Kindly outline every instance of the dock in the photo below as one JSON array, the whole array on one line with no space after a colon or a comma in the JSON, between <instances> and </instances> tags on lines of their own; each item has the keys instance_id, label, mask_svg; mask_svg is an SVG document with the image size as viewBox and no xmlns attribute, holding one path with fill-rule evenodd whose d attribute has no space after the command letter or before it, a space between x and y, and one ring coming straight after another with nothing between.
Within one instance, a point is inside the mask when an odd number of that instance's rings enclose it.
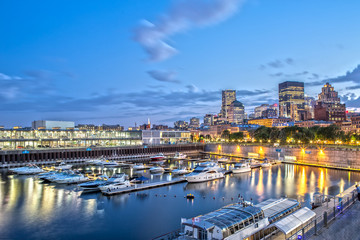
<instances>
[{"instance_id":1,"label":"dock","mask_svg":"<svg viewBox=\"0 0 360 240\"><path fill-rule=\"evenodd\" d=\"M150 183L140 184L135 184L134 186L126 188L123 188L115 191L107 192L103 192L103 195L109 196L119 194L134 192L150 189L155 188L182 183L187 181L184 179L175 179L177 180L167 181L163 181Z\"/></svg>"}]
</instances>

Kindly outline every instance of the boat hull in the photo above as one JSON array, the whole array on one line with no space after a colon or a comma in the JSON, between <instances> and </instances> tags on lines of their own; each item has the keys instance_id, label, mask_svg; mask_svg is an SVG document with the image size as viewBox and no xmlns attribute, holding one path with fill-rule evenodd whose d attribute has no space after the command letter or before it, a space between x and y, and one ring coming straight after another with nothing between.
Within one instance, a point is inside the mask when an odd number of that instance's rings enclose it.
<instances>
[{"instance_id":1,"label":"boat hull","mask_svg":"<svg viewBox=\"0 0 360 240\"><path fill-rule=\"evenodd\" d=\"M250 166L249 168L237 169L232 169L232 171L234 174L241 173L250 172L251 170Z\"/></svg>"},{"instance_id":2,"label":"boat hull","mask_svg":"<svg viewBox=\"0 0 360 240\"><path fill-rule=\"evenodd\" d=\"M224 178L224 174L222 173L214 173L214 174L202 176L196 176L198 175L191 176L187 176L185 179L190 183L202 182L211 181L217 179Z\"/></svg>"}]
</instances>

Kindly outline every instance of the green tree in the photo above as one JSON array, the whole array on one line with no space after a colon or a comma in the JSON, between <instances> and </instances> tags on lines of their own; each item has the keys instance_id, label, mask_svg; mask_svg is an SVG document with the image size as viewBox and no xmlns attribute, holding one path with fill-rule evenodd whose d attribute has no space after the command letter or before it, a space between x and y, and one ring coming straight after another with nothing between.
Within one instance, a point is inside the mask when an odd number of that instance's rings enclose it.
<instances>
[{"instance_id":1,"label":"green tree","mask_svg":"<svg viewBox=\"0 0 360 240\"><path fill-rule=\"evenodd\" d=\"M230 135L229 139L232 140L242 140L244 137L244 133L242 132L237 132L230 134Z\"/></svg>"},{"instance_id":2,"label":"green tree","mask_svg":"<svg viewBox=\"0 0 360 240\"><path fill-rule=\"evenodd\" d=\"M228 130L224 130L221 135L221 138L226 139L224 140L229 140L230 135L230 131Z\"/></svg>"}]
</instances>

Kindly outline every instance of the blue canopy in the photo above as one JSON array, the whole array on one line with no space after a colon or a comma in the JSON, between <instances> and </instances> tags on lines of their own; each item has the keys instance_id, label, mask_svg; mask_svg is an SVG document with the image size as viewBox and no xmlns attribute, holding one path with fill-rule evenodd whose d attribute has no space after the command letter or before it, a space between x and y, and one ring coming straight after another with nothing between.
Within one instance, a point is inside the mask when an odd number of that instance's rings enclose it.
<instances>
[{"instance_id":1,"label":"blue canopy","mask_svg":"<svg viewBox=\"0 0 360 240\"><path fill-rule=\"evenodd\" d=\"M145 181L150 179L143 176L142 176L138 178L135 179L139 181Z\"/></svg>"}]
</instances>

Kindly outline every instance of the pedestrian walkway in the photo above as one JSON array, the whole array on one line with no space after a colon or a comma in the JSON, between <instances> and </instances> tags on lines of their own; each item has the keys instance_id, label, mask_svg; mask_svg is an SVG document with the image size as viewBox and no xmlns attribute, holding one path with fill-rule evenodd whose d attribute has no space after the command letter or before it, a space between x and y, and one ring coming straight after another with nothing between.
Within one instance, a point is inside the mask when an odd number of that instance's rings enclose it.
<instances>
[{"instance_id":1,"label":"pedestrian walkway","mask_svg":"<svg viewBox=\"0 0 360 240\"><path fill-rule=\"evenodd\" d=\"M319 232L317 236L314 236L309 239L314 240L332 240L330 239L339 240L360 240L360 233L359 229L360 223L360 202L358 201L350 207L350 209L337 217L336 221L334 221L330 224L328 228L324 228Z\"/></svg>"}]
</instances>

